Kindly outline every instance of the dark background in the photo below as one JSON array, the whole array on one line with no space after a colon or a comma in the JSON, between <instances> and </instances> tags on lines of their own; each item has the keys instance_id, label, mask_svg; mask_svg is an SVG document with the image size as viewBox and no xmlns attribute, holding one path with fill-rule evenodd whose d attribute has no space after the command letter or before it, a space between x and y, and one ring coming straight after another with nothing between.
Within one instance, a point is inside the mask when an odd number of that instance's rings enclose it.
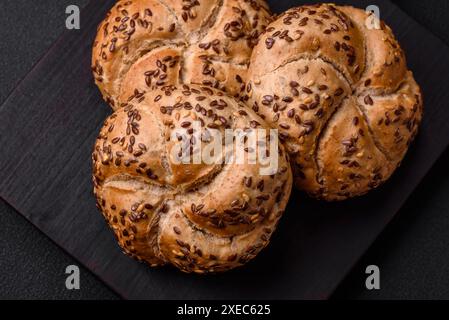
<instances>
[{"instance_id":1,"label":"dark background","mask_svg":"<svg viewBox=\"0 0 449 320\"><path fill-rule=\"evenodd\" d=\"M390 225L386 229L336 291L333 297L339 299L416 299L449 298L449 196L449 152L446 151ZM119 298L86 269L81 267L81 290L70 291L65 288L65 269L69 264L79 264L58 247L0 198L0 299L114 299ZM0 103L4 101L14 88L65 29L65 8L72 3L83 7L89 0L0 0ZM449 45L449 2L443 0L422 2L410 1L395 1L402 9ZM381 290L369 291L365 289L365 267L370 264L379 265L381 272Z\"/></svg>"}]
</instances>

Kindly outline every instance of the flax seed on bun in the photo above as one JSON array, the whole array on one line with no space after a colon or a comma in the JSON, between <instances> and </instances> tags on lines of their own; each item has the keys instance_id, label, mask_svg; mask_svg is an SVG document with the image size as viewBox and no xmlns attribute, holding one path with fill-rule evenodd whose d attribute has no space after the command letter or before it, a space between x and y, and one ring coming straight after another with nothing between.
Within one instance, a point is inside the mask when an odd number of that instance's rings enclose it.
<instances>
[{"instance_id":1,"label":"flax seed on bun","mask_svg":"<svg viewBox=\"0 0 449 320\"><path fill-rule=\"evenodd\" d=\"M269 154L278 159L278 168L269 175L261 175L261 162L228 163L221 161L214 163L178 163L174 160L172 151L180 139L173 139L173 131L184 129L191 146L199 142L193 138L195 121L201 123L201 140L213 130L238 129L244 130L269 128L264 121L245 106L220 91L206 87L184 85L178 88L173 87L151 91L138 98L134 98L117 111L106 120L97 140L93 154L93 183L98 207L113 230L120 245L126 253L153 266L171 264L186 272L204 273L225 271L244 264L253 258L267 245L286 206L292 186L292 175L287 155L281 145L277 154ZM207 145L214 142L204 138L203 144ZM245 153L256 152L245 147Z\"/></svg>"},{"instance_id":2,"label":"flax seed on bun","mask_svg":"<svg viewBox=\"0 0 449 320\"><path fill-rule=\"evenodd\" d=\"M98 28L98 33L94 43L92 59L92 68L96 82L105 100L116 110L132 96L144 92L167 85L197 84L206 85L220 89L231 95L238 95L244 88L243 79L247 70L252 50L259 36L271 20L268 7L264 0L209 0L205 1L191 0L119 0Z\"/></svg>"},{"instance_id":3,"label":"flax seed on bun","mask_svg":"<svg viewBox=\"0 0 449 320\"><path fill-rule=\"evenodd\" d=\"M341 200L364 194L386 181L399 165L416 134L422 117L423 105L420 89L407 65L404 53L389 27L380 21L378 30L375 23L369 24L371 18L365 11L351 7L327 4L293 8L284 13L268 26L253 51L247 79L247 89L242 99L273 127L280 129L280 135L292 160L296 186L315 197L328 200Z\"/></svg>"}]
</instances>

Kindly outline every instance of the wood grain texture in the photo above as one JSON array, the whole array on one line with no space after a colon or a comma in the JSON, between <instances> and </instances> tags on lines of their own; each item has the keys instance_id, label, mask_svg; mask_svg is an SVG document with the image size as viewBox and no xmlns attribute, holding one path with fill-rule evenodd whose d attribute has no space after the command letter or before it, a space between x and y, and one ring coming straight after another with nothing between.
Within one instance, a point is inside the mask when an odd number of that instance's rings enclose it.
<instances>
[{"instance_id":1,"label":"wood grain texture","mask_svg":"<svg viewBox=\"0 0 449 320\"><path fill-rule=\"evenodd\" d=\"M90 153L101 124L110 111L93 84L90 68L90 53L96 27L113 1L94 0L83 13L81 30L67 32L61 37L0 108L0 169L0 196L13 206L54 241L95 273L124 298L173 299L260 298L286 299L301 298L327 298L346 274L392 218L449 143L449 63L447 59L449 49L439 40L387 1L375 1L381 9L381 16L393 29L407 54L408 62L423 90L425 105L425 114L420 133L401 167L387 184L367 196L341 203L324 203L315 201L298 192L293 193L290 203L270 246L244 268L216 276L199 276L183 274L172 268L151 269L128 258L122 254L101 215L96 209L92 193ZM279 12L301 1L271 1L272 8ZM363 7L369 2L356 2L356 6Z\"/></svg>"}]
</instances>

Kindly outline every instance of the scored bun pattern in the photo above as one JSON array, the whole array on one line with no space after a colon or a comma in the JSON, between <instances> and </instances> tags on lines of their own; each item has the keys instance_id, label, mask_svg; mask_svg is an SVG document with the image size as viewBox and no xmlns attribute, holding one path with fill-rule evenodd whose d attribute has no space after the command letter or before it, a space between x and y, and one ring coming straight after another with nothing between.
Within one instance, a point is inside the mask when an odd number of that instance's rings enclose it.
<instances>
[{"instance_id":1,"label":"scored bun pattern","mask_svg":"<svg viewBox=\"0 0 449 320\"><path fill-rule=\"evenodd\" d=\"M129 99L151 90L169 85L196 84L205 85L220 89L231 95L238 95L245 87L243 82L248 66L252 50L259 36L271 20L267 4L262 0L210 0L206 1L192 0L122 0L117 2L99 26L93 49L92 68L96 82L105 100L116 110Z\"/></svg>"},{"instance_id":2,"label":"scored bun pattern","mask_svg":"<svg viewBox=\"0 0 449 320\"><path fill-rule=\"evenodd\" d=\"M206 273L224 271L246 263L267 245L285 208L292 186L292 175L287 154L279 146L278 169L273 175L264 176L260 175L261 164L220 163L180 164L173 160L172 152L179 139L173 139L173 131L185 130L191 146L199 142L194 137L194 121L201 123L200 139L206 146L213 141L210 130L240 129L244 130L268 128L264 121L245 106L220 91L205 87L184 85L178 88L173 87L152 91L131 100L106 120L97 140L93 154L93 179L97 205L114 231L119 243L126 253L153 266L171 264L186 272ZM245 147L245 153L255 152ZM224 158L224 153L218 156Z\"/></svg>"},{"instance_id":3,"label":"scored bun pattern","mask_svg":"<svg viewBox=\"0 0 449 320\"><path fill-rule=\"evenodd\" d=\"M254 49L248 74L246 92L241 98L272 126L280 130L280 137L292 159L296 186L314 196L328 200L340 200L363 194L376 187L388 179L400 163L417 132L422 116L422 99L420 90L407 66L404 54L390 28L381 21L379 29L368 28L366 23L371 19L364 10L326 4L289 9L269 25Z\"/></svg>"}]
</instances>

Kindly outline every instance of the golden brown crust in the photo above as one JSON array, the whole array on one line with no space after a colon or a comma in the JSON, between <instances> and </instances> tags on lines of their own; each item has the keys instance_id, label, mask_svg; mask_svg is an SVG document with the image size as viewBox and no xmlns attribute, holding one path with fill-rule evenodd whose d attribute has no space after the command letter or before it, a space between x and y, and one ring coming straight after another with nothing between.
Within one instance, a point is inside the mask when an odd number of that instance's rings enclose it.
<instances>
[{"instance_id":1,"label":"golden brown crust","mask_svg":"<svg viewBox=\"0 0 449 320\"><path fill-rule=\"evenodd\" d=\"M176 162L178 139L174 137L175 130L184 130L189 144L195 146L199 138L203 143L203 150L215 140L213 132L224 133L225 129L239 129L244 130L268 128L264 121L246 107L220 91L198 86L185 86L178 89L172 87L163 91L155 90L134 98L106 120L97 140L93 154L93 174L94 188L98 206L115 232L120 244L127 253L152 265L172 264L184 271L202 273L223 271L242 265L251 259L267 244L286 205L291 190L292 176L287 155L280 146L278 158L278 170L271 175L260 175L261 163L223 163L227 148L216 155L219 161L208 164L203 161L199 164ZM200 124L200 133L194 126L195 122ZM244 149L247 155L253 152L248 147Z\"/></svg>"},{"instance_id":2,"label":"golden brown crust","mask_svg":"<svg viewBox=\"0 0 449 320\"><path fill-rule=\"evenodd\" d=\"M271 20L269 10L264 0L119 0L99 26L93 49L92 64L95 80L105 100L116 110L124 103L135 90L142 92L169 85L176 85L194 83L219 88L233 95L238 95L244 88L240 80L245 77L252 49L260 34Z\"/></svg>"},{"instance_id":3,"label":"golden brown crust","mask_svg":"<svg viewBox=\"0 0 449 320\"><path fill-rule=\"evenodd\" d=\"M387 180L400 163L416 133L422 116L422 100L420 90L406 64L405 56L389 27L382 22L379 29L367 28L366 23L369 14L359 9L328 4L304 6L288 10L269 25L253 52L247 80L247 91L241 98L273 127L279 128L281 136L293 162L296 186L316 197L328 200L340 200L363 194Z\"/></svg>"}]
</instances>

